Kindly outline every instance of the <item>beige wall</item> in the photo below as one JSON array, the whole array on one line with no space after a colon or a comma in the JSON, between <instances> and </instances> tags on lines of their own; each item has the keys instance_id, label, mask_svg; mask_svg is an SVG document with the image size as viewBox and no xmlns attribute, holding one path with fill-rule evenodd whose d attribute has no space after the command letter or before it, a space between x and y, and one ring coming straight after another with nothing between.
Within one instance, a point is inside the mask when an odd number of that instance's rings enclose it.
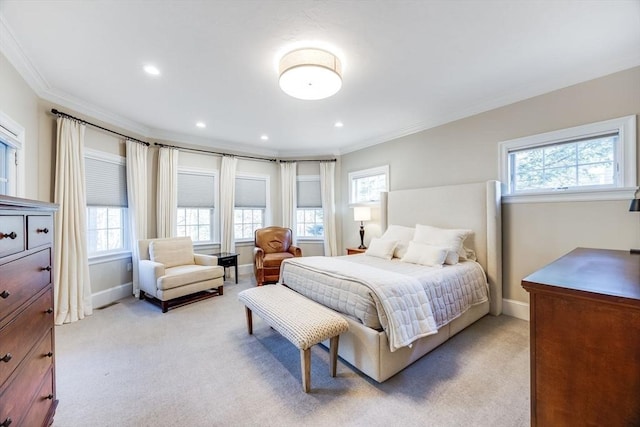
<instances>
[{"instance_id":1,"label":"beige wall","mask_svg":"<svg viewBox=\"0 0 640 427\"><path fill-rule=\"evenodd\" d=\"M499 179L498 162L498 142L564 128L640 113L640 67L625 71L553 92L342 156L342 207L348 203L348 172L388 164L390 168L390 190L427 186L453 184ZM522 278L571 249L581 246L623 249L640 246L640 219L637 214L628 212L629 201L608 201L602 202L503 204L503 248L504 298L527 302L529 295L519 286ZM343 247L352 246L359 240L356 223L352 219L350 210L343 208Z\"/></svg>"}]
</instances>

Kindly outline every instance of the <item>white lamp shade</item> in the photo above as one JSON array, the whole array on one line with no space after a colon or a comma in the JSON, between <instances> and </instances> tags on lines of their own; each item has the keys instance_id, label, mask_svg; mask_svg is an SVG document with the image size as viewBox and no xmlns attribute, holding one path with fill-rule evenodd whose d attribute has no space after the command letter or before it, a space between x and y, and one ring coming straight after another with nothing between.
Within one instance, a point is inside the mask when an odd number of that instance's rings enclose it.
<instances>
[{"instance_id":1,"label":"white lamp shade","mask_svg":"<svg viewBox=\"0 0 640 427\"><path fill-rule=\"evenodd\" d=\"M368 207L354 207L354 220L357 221L369 221L371 218L371 209Z\"/></svg>"},{"instance_id":2,"label":"white lamp shade","mask_svg":"<svg viewBox=\"0 0 640 427\"><path fill-rule=\"evenodd\" d=\"M282 90L289 95L296 98L306 100L316 100L326 98L333 95L339 91L342 85L341 70L341 62L336 56L329 52L321 49L299 49L288 53L280 61L279 70L280 74L279 83Z\"/></svg>"}]
</instances>

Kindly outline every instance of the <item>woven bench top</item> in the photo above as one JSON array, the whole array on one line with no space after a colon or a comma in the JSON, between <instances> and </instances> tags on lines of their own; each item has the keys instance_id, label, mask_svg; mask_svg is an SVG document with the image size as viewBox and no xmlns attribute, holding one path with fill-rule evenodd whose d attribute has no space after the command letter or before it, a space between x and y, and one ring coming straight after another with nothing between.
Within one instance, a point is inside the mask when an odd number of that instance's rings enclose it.
<instances>
[{"instance_id":1,"label":"woven bench top","mask_svg":"<svg viewBox=\"0 0 640 427\"><path fill-rule=\"evenodd\" d=\"M316 344L348 330L348 323L343 317L331 310L313 301L282 285L266 285L241 291L238 295L238 299L248 308L300 349L304 350Z\"/></svg>"}]
</instances>

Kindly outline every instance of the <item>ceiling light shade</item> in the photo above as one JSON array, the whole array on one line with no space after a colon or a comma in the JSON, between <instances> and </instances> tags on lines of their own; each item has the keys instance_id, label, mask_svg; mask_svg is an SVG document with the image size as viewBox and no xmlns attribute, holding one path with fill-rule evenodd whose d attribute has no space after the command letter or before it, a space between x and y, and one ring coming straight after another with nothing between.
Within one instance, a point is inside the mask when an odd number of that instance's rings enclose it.
<instances>
[{"instance_id":1,"label":"ceiling light shade","mask_svg":"<svg viewBox=\"0 0 640 427\"><path fill-rule=\"evenodd\" d=\"M279 85L284 92L293 97L305 100L316 100L330 97L339 91L342 85L342 66L339 58L333 54L325 50L314 48L305 48L292 51L283 56L279 64Z\"/></svg>"}]
</instances>

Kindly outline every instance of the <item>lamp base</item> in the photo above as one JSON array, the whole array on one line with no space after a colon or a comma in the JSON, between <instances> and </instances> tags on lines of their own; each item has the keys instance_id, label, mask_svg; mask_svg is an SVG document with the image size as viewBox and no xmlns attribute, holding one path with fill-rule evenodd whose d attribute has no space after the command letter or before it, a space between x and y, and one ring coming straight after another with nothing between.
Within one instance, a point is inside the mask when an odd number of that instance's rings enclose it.
<instances>
[{"instance_id":1,"label":"lamp base","mask_svg":"<svg viewBox=\"0 0 640 427\"><path fill-rule=\"evenodd\" d=\"M633 254L640 254L640 249L630 249L630 253Z\"/></svg>"},{"instance_id":2,"label":"lamp base","mask_svg":"<svg viewBox=\"0 0 640 427\"><path fill-rule=\"evenodd\" d=\"M358 249L367 249L367 247L362 244L359 246L358 245Z\"/></svg>"}]
</instances>

